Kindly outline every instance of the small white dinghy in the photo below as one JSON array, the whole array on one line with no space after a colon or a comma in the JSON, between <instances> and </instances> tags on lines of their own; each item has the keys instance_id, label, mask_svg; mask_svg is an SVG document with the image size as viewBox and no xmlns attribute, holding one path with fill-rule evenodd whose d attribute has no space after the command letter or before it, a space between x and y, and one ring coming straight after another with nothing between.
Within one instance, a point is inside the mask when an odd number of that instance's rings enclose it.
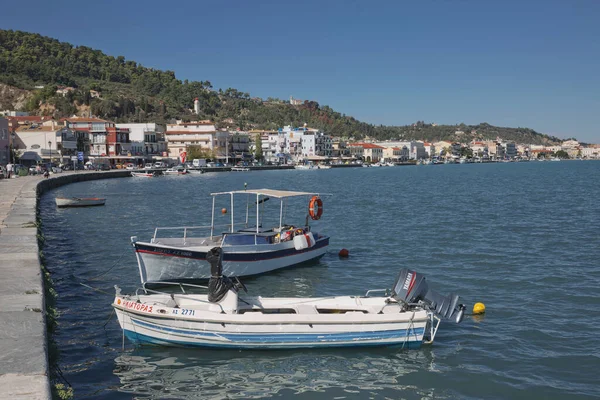
<instances>
[{"instance_id":1,"label":"small white dinghy","mask_svg":"<svg viewBox=\"0 0 600 400\"><path fill-rule=\"evenodd\" d=\"M155 173L153 172L131 172L131 176L134 177L149 177L147 178L155 177Z\"/></svg>"},{"instance_id":2,"label":"small white dinghy","mask_svg":"<svg viewBox=\"0 0 600 400\"><path fill-rule=\"evenodd\" d=\"M62 197L56 197L55 199L57 207L78 207L99 206L104 205L106 200L105 198L98 198L94 197L90 198L68 197L70 198Z\"/></svg>"},{"instance_id":3,"label":"small white dinghy","mask_svg":"<svg viewBox=\"0 0 600 400\"><path fill-rule=\"evenodd\" d=\"M396 345L405 348L418 348L423 343L432 343L442 318L461 322L466 307L458 302L458 295L443 296L429 290L425 277L413 271L402 269L391 291L385 290L370 290L363 296L343 296L312 298L274 298L238 296L238 290L247 288L236 278L232 279L222 276L222 249L215 247L207 255L212 275L208 285L208 294L167 293L145 288L133 295L122 295L118 286L113 304L119 323L127 337L136 344L225 348L275 349L372 346ZM201 288L197 285L175 284L182 289ZM371 296L378 291L380 296Z\"/></svg>"}]
</instances>

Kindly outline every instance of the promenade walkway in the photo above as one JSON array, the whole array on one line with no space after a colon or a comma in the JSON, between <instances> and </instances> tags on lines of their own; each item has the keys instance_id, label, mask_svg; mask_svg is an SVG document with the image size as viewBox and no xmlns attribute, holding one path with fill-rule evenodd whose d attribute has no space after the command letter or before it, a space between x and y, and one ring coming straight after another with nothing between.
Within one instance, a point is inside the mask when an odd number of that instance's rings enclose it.
<instances>
[{"instance_id":1,"label":"promenade walkway","mask_svg":"<svg viewBox=\"0 0 600 400\"><path fill-rule=\"evenodd\" d=\"M0 179L0 399L51 399L48 367L44 293L37 238L36 215L36 188L42 177L37 175L10 179Z\"/></svg>"}]
</instances>

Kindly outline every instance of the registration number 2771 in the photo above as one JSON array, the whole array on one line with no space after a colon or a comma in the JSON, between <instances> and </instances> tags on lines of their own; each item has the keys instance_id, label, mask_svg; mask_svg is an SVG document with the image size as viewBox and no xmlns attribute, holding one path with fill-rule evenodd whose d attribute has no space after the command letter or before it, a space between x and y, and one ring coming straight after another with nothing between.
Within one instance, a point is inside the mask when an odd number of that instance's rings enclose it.
<instances>
[{"instance_id":1,"label":"registration number 2771","mask_svg":"<svg viewBox=\"0 0 600 400\"><path fill-rule=\"evenodd\" d=\"M187 309L174 309L173 312L173 314L185 316L191 316L195 315L195 310Z\"/></svg>"}]
</instances>

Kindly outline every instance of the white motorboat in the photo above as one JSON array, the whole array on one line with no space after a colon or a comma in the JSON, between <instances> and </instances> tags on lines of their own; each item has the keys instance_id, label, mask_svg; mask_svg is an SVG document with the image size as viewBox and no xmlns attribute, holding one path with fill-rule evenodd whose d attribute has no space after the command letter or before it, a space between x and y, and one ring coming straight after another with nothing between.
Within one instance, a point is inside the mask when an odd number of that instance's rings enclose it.
<instances>
[{"instance_id":1,"label":"white motorboat","mask_svg":"<svg viewBox=\"0 0 600 400\"><path fill-rule=\"evenodd\" d=\"M188 168L188 173L193 174L203 174L204 172L204 170L200 168L190 168L189 170Z\"/></svg>"},{"instance_id":2,"label":"white motorboat","mask_svg":"<svg viewBox=\"0 0 600 400\"><path fill-rule=\"evenodd\" d=\"M134 177L150 177L148 178L154 177L156 176L154 172L131 172L131 176Z\"/></svg>"},{"instance_id":3,"label":"white motorboat","mask_svg":"<svg viewBox=\"0 0 600 400\"><path fill-rule=\"evenodd\" d=\"M188 174L188 170L182 166L177 166L175 167L169 168L164 171L163 174L166 175L184 175Z\"/></svg>"},{"instance_id":4,"label":"white motorboat","mask_svg":"<svg viewBox=\"0 0 600 400\"><path fill-rule=\"evenodd\" d=\"M231 167L231 171L238 172L243 172L250 171L250 168L246 167L234 166L235 167Z\"/></svg>"},{"instance_id":5,"label":"white motorboat","mask_svg":"<svg viewBox=\"0 0 600 400\"><path fill-rule=\"evenodd\" d=\"M268 189L251 190L247 190L213 193L211 225L157 228L150 241L139 241L135 235L131 239L138 260L141 282L201 280L210 278L210 269L206 259L206 254L211 248L218 246L223 248L225 273L230 276L244 276L261 274L282 268L318 259L324 255L329 244L329 237L313 231L308 221L321 219L323 211L323 203L318 193L285 191ZM284 222L284 217L288 221L294 217L293 210L289 210L295 199L309 199L307 213L302 211L296 217L304 221L294 225ZM229 212L226 208L220 209L223 215L230 213L229 224L215 225L216 203L217 197L230 208ZM265 211L272 201L266 204L269 199L280 199L279 203L270 214ZM307 205L302 201L302 210ZM255 213L251 219L250 212ZM199 236L200 231L206 232Z\"/></svg>"},{"instance_id":6,"label":"white motorboat","mask_svg":"<svg viewBox=\"0 0 600 400\"><path fill-rule=\"evenodd\" d=\"M55 200L57 207L78 207L99 206L104 205L106 200L105 198L100 198L94 197L90 198L68 197L69 198L63 197L56 197Z\"/></svg>"},{"instance_id":7,"label":"white motorboat","mask_svg":"<svg viewBox=\"0 0 600 400\"><path fill-rule=\"evenodd\" d=\"M433 343L441 318L462 322L465 306L458 303L459 297L455 295L443 296L429 290L425 277L413 271L402 269L391 291L384 289L370 290L363 296L342 296L303 298L276 298L239 296L238 290L246 288L237 278L233 280L223 276L219 260L221 248L214 248L208 254L212 273L208 286L208 294L189 294L191 285L180 284L183 293L167 293L145 288L133 295L122 295L117 285L113 306L124 335L136 344L196 347L263 349L321 348L328 347L383 346L395 345L405 348L418 348L424 343Z\"/></svg>"},{"instance_id":8,"label":"white motorboat","mask_svg":"<svg viewBox=\"0 0 600 400\"><path fill-rule=\"evenodd\" d=\"M319 168L315 165L311 164L297 164L299 165L295 165L294 168L300 170L315 170Z\"/></svg>"},{"instance_id":9,"label":"white motorboat","mask_svg":"<svg viewBox=\"0 0 600 400\"><path fill-rule=\"evenodd\" d=\"M331 165L321 164L317 165L317 168L320 169L331 169L332 167Z\"/></svg>"}]
</instances>

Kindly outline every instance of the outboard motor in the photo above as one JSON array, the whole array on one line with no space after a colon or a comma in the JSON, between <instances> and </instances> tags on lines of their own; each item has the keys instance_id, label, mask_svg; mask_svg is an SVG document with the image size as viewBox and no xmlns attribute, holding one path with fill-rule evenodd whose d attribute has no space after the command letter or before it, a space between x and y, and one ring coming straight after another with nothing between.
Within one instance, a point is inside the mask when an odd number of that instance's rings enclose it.
<instances>
[{"instance_id":1,"label":"outboard motor","mask_svg":"<svg viewBox=\"0 0 600 400\"><path fill-rule=\"evenodd\" d=\"M208 300L211 302L218 303L223 299L230 289L235 289L235 286L231 279L222 275L222 249L219 247L215 247L207 252L206 260L211 264L211 275L208 286Z\"/></svg>"},{"instance_id":2,"label":"outboard motor","mask_svg":"<svg viewBox=\"0 0 600 400\"><path fill-rule=\"evenodd\" d=\"M403 268L400 272L392 291L392 297L398 301L408 304L416 304L424 306L433 312L438 316L445 319L454 320L457 324L462 321L466 307L462 304L458 304L459 296L454 294L444 296L434 291L429 289L425 276L413 271Z\"/></svg>"}]
</instances>

